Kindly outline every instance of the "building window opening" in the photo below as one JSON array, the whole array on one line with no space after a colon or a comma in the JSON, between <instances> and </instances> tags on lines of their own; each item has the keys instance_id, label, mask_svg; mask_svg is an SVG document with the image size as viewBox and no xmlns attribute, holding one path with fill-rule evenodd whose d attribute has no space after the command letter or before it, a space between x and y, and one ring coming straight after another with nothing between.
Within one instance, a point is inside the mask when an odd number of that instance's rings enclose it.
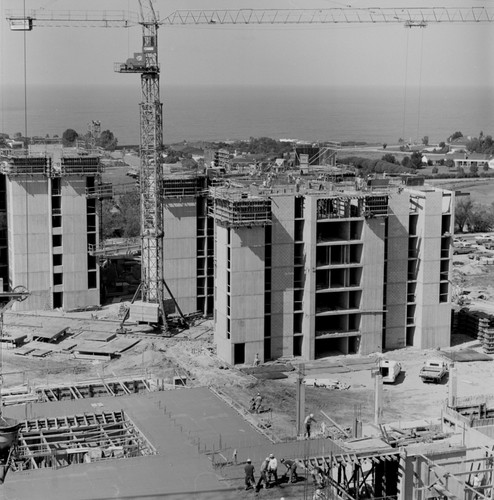
<instances>
[{"instance_id":1,"label":"building window opening","mask_svg":"<svg viewBox=\"0 0 494 500\"><path fill-rule=\"evenodd\" d=\"M244 364L245 362L245 343L237 343L239 344L234 344L234 364Z\"/></svg>"},{"instance_id":2,"label":"building window opening","mask_svg":"<svg viewBox=\"0 0 494 500\"><path fill-rule=\"evenodd\" d=\"M57 292L53 293L53 307L54 309L63 307L63 292Z\"/></svg>"},{"instance_id":3,"label":"building window opening","mask_svg":"<svg viewBox=\"0 0 494 500\"><path fill-rule=\"evenodd\" d=\"M293 355L296 356L302 356L303 335L297 335L299 336L294 336L293 341Z\"/></svg>"},{"instance_id":4,"label":"building window opening","mask_svg":"<svg viewBox=\"0 0 494 500\"><path fill-rule=\"evenodd\" d=\"M358 353L360 341L360 336L354 336L348 337L331 338L316 338L315 343L315 359L319 359L339 355L354 354Z\"/></svg>"}]
</instances>

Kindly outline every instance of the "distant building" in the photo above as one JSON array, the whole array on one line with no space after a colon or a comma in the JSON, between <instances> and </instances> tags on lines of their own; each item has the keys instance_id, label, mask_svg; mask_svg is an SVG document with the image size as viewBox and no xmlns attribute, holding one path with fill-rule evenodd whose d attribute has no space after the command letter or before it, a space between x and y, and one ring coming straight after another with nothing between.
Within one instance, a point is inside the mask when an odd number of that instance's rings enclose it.
<instances>
[{"instance_id":1,"label":"distant building","mask_svg":"<svg viewBox=\"0 0 494 500\"><path fill-rule=\"evenodd\" d=\"M207 167L228 168L230 164L230 154L228 150L222 149L217 150L211 149L205 149L204 154L205 163Z\"/></svg>"},{"instance_id":2,"label":"distant building","mask_svg":"<svg viewBox=\"0 0 494 500\"><path fill-rule=\"evenodd\" d=\"M16 304L16 308L25 310L58 308L69 309L99 304L99 268L94 257L88 255L88 246L99 244L96 199L86 196L86 190L94 187L97 178L101 172L99 157L83 156L59 147L48 152L1 156L0 161L0 276L5 290L20 285L26 286L30 293L29 299Z\"/></svg>"},{"instance_id":3,"label":"distant building","mask_svg":"<svg viewBox=\"0 0 494 500\"><path fill-rule=\"evenodd\" d=\"M490 155L483 154L479 153L457 153L452 155L453 160L455 168L461 167L465 170L469 170L473 166L477 167L481 171L486 164L490 168L494 168L494 158Z\"/></svg>"}]
</instances>

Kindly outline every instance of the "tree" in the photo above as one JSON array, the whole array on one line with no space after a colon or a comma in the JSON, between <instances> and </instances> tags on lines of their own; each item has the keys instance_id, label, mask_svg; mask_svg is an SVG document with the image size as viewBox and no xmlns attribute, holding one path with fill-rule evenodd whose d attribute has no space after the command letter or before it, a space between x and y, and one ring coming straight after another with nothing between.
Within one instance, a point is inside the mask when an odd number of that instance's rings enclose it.
<instances>
[{"instance_id":1,"label":"tree","mask_svg":"<svg viewBox=\"0 0 494 500\"><path fill-rule=\"evenodd\" d=\"M118 139L114 137L114 134L109 130L104 130L100 135L96 142L96 145L106 150L110 151L114 151L118 143Z\"/></svg>"},{"instance_id":2,"label":"tree","mask_svg":"<svg viewBox=\"0 0 494 500\"><path fill-rule=\"evenodd\" d=\"M408 167L412 166L409 164L411 163L410 158L409 156L404 156L401 162L401 165L408 168Z\"/></svg>"},{"instance_id":3,"label":"tree","mask_svg":"<svg viewBox=\"0 0 494 500\"><path fill-rule=\"evenodd\" d=\"M429 135L428 137L427 135L422 138L422 144L426 146L430 145L429 144Z\"/></svg>"},{"instance_id":4,"label":"tree","mask_svg":"<svg viewBox=\"0 0 494 500\"><path fill-rule=\"evenodd\" d=\"M465 172L463 168L462 167L458 167L456 174L457 179L458 178L462 178L465 177Z\"/></svg>"},{"instance_id":5,"label":"tree","mask_svg":"<svg viewBox=\"0 0 494 500\"><path fill-rule=\"evenodd\" d=\"M384 161L395 164L396 163L396 159L395 156L389 153L387 153L381 158L383 162Z\"/></svg>"},{"instance_id":6,"label":"tree","mask_svg":"<svg viewBox=\"0 0 494 500\"><path fill-rule=\"evenodd\" d=\"M487 207L483 205L474 203L468 220L468 224L471 231L476 232L482 232L491 231L494 226L494 212L492 207Z\"/></svg>"},{"instance_id":7,"label":"tree","mask_svg":"<svg viewBox=\"0 0 494 500\"><path fill-rule=\"evenodd\" d=\"M141 227L140 208L140 201L139 194L136 190L135 192L127 193L121 196L119 200L119 205L123 220L123 237L135 237L141 235L140 225Z\"/></svg>"},{"instance_id":8,"label":"tree","mask_svg":"<svg viewBox=\"0 0 494 500\"><path fill-rule=\"evenodd\" d=\"M450 158L445 161L445 166L449 168L455 167L454 166L454 161Z\"/></svg>"},{"instance_id":9,"label":"tree","mask_svg":"<svg viewBox=\"0 0 494 500\"><path fill-rule=\"evenodd\" d=\"M413 168L418 169L422 167L422 153L418 151L416 151L412 153L410 160L411 164L410 166Z\"/></svg>"},{"instance_id":10,"label":"tree","mask_svg":"<svg viewBox=\"0 0 494 500\"><path fill-rule=\"evenodd\" d=\"M473 163L470 167L470 172L473 176L477 176L478 172L478 166L474 164Z\"/></svg>"},{"instance_id":11,"label":"tree","mask_svg":"<svg viewBox=\"0 0 494 500\"><path fill-rule=\"evenodd\" d=\"M483 165L483 171L485 172L489 171L489 166L487 162L486 161Z\"/></svg>"},{"instance_id":12,"label":"tree","mask_svg":"<svg viewBox=\"0 0 494 500\"><path fill-rule=\"evenodd\" d=\"M386 149L387 145L387 143L383 143L382 148L385 149Z\"/></svg>"},{"instance_id":13,"label":"tree","mask_svg":"<svg viewBox=\"0 0 494 500\"><path fill-rule=\"evenodd\" d=\"M74 145L75 142L78 137L78 133L73 129L66 129L63 133L62 138L62 142L64 146L70 146Z\"/></svg>"},{"instance_id":14,"label":"tree","mask_svg":"<svg viewBox=\"0 0 494 500\"><path fill-rule=\"evenodd\" d=\"M451 142L455 140L456 139L463 137L463 135L461 131L456 131L448 138L448 142Z\"/></svg>"},{"instance_id":15,"label":"tree","mask_svg":"<svg viewBox=\"0 0 494 500\"><path fill-rule=\"evenodd\" d=\"M438 167L436 166L435 165L432 169L432 174L437 174L438 172Z\"/></svg>"},{"instance_id":16,"label":"tree","mask_svg":"<svg viewBox=\"0 0 494 500\"><path fill-rule=\"evenodd\" d=\"M112 200L103 200L103 215L102 219L103 227L103 238L116 237L125 237L129 238L139 236L140 234L140 206L139 193L137 191L120 195L115 205Z\"/></svg>"},{"instance_id":17,"label":"tree","mask_svg":"<svg viewBox=\"0 0 494 500\"><path fill-rule=\"evenodd\" d=\"M469 219L473 207L473 203L470 197L460 197L462 198L457 198L455 208L455 226L458 232L463 232L466 225Z\"/></svg>"},{"instance_id":18,"label":"tree","mask_svg":"<svg viewBox=\"0 0 494 500\"><path fill-rule=\"evenodd\" d=\"M439 142L439 147L442 149L446 147L446 145L444 141L440 141L442 142Z\"/></svg>"}]
</instances>

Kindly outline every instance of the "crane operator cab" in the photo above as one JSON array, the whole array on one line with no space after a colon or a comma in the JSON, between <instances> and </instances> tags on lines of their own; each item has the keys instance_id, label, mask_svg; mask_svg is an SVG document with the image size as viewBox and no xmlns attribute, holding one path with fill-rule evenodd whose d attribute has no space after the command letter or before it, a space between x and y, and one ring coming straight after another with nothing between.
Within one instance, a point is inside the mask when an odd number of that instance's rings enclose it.
<instances>
[{"instance_id":1,"label":"crane operator cab","mask_svg":"<svg viewBox=\"0 0 494 500\"><path fill-rule=\"evenodd\" d=\"M151 52L156 52L156 36L154 35L144 35L143 40L143 51L148 53Z\"/></svg>"}]
</instances>

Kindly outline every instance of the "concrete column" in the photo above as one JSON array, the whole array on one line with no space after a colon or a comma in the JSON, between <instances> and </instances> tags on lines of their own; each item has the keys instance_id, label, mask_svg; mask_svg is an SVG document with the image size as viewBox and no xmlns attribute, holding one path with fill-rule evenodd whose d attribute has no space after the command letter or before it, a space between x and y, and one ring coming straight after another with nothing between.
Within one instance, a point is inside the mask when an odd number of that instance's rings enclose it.
<instances>
[{"instance_id":1,"label":"concrete column","mask_svg":"<svg viewBox=\"0 0 494 500\"><path fill-rule=\"evenodd\" d=\"M374 423L377 427L381 423L382 419L383 393L383 379L381 374L375 374L375 397L374 401L375 405L374 410Z\"/></svg>"},{"instance_id":2,"label":"concrete column","mask_svg":"<svg viewBox=\"0 0 494 500\"><path fill-rule=\"evenodd\" d=\"M303 423L305 416L305 385L303 384L304 374L304 366L302 363L299 367L299 371L297 380L296 401L296 428L297 436L302 435L304 431L303 427Z\"/></svg>"},{"instance_id":3,"label":"concrete column","mask_svg":"<svg viewBox=\"0 0 494 500\"><path fill-rule=\"evenodd\" d=\"M457 371L456 367L453 363L450 367L449 372L448 395L448 406L453 408L456 404L457 398Z\"/></svg>"}]
</instances>

